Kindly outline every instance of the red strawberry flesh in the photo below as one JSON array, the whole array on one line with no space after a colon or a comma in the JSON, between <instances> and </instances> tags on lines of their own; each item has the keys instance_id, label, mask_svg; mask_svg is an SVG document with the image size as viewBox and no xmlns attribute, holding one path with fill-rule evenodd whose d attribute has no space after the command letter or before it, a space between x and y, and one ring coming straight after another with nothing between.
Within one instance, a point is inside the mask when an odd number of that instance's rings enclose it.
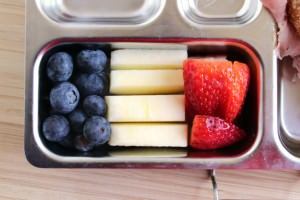
<instances>
[{"instance_id":1,"label":"red strawberry flesh","mask_svg":"<svg viewBox=\"0 0 300 200\"><path fill-rule=\"evenodd\" d=\"M241 140L246 136L245 132L233 124L227 122L222 119L215 117L203 115L196 115L194 119L191 133L190 142L189 142L191 147L202 150L211 150L226 147L236 143Z\"/></svg>"},{"instance_id":2,"label":"red strawberry flesh","mask_svg":"<svg viewBox=\"0 0 300 200\"><path fill-rule=\"evenodd\" d=\"M190 107L186 107L188 113L192 113L202 115L206 115L217 116L229 122L232 122L240 112L247 92L250 76L248 65L238 62L231 63L233 62L226 60L188 59L184 61L184 88L186 99ZM189 116L188 119L194 118Z\"/></svg>"}]
</instances>

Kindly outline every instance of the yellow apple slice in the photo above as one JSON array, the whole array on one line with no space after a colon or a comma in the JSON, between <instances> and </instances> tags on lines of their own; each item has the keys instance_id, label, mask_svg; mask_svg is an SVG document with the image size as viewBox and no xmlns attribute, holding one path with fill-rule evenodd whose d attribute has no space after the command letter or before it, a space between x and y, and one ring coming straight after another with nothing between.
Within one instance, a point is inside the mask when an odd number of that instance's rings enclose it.
<instances>
[{"instance_id":1,"label":"yellow apple slice","mask_svg":"<svg viewBox=\"0 0 300 200\"><path fill-rule=\"evenodd\" d=\"M120 69L124 70L125 69L182 69L182 64L185 59L187 59L187 50L175 50L153 49L122 49L116 50L111 52L111 69L113 70Z\"/></svg>"},{"instance_id":2,"label":"yellow apple slice","mask_svg":"<svg viewBox=\"0 0 300 200\"><path fill-rule=\"evenodd\" d=\"M111 71L110 80L110 94L120 94L124 95L129 94L137 94L135 95L144 94L166 94L183 93L183 70L179 69L180 70L115 70Z\"/></svg>"},{"instance_id":3,"label":"yellow apple slice","mask_svg":"<svg viewBox=\"0 0 300 200\"><path fill-rule=\"evenodd\" d=\"M109 141L109 145L114 146L132 146L153 147L186 147L188 140L188 129L187 124L163 123L111 123L111 136Z\"/></svg>"},{"instance_id":4,"label":"yellow apple slice","mask_svg":"<svg viewBox=\"0 0 300 200\"><path fill-rule=\"evenodd\" d=\"M108 121L113 122L185 122L185 112L184 95L130 95L128 96L106 96L105 98L107 105L108 110L107 113L107 117Z\"/></svg>"}]
</instances>

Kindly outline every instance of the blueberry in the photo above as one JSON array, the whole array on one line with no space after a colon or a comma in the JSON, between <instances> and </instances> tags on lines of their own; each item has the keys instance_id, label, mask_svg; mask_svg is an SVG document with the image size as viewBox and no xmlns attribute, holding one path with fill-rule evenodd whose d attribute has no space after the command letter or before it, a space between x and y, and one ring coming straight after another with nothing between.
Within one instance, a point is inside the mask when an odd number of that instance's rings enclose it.
<instances>
[{"instance_id":1,"label":"blueberry","mask_svg":"<svg viewBox=\"0 0 300 200\"><path fill-rule=\"evenodd\" d=\"M55 86L50 92L50 103L52 108L59 113L65 114L69 113L74 110L78 103L80 98L80 96L79 92L76 87L72 84L68 82L64 82Z\"/></svg>"},{"instance_id":2,"label":"blueberry","mask_svg":"<svg viewBox=\"0 0 300 200\"><path fill-rule=\"evenodd\" d=\"M83 132L84 137L91 142L96 145L100 145L103 144L109 140L111 132L111 127L109 123L105 118L98 116L93 116L89 118L88 118L85 123L84 125Z\"/></svg>"},{"instance_id":3,"label":"blueberry","mask_svg":"<svg viewBox=\"0 0 300 200\"><path fill-rule=\"evenodd\" d=\"M47 65L47 72L48 78L54 82L61 82L66 81L71 77L73 70L73 64L72 57L67 53L63 52L59 52L54 54L49 58Z\"/></svg>"},{"instance_id":4,"label":"blueberry","mask_svg":"<svg viewBox=\"0 0 300 200\"><path fill-rule=\"evenodd\" d=\"M42 126L42 131L45 138L49 141L55 142L59 142L60 140L68 135L70 131L69 123L67 119L63 116L59 115L52 115L45 119Z\"/></svg>"},{"instance_id":5,"label":"blueberry","mask_svg":"<svg viewBox=\"0 0 300 200\"><path fill-rule=\"evenodd\" d=\"M87 116L83 110L79 108L76 108L75 110L71 112L68 116L68 118L70 122L71 130L75 133L82 133L83 129L83 125L87 117Z\"/></svg>"},{"instance_id":6,"label":"blueberry","mask_svg":"<svg viewBox=\"0 0 300 200\"><path fill-rule=\"evenodd\" d=\"M77 56L77 61L78 69L84 72L90 73L102 71L105 69L106 64L107 60L107 56L106 55L103 51L99 50L82 50Z\"/></svg>"},{"instance_id":7,"label":"blueberry","mask_svg":"<svg viewBox=\"0 0 300 200\"><path fill-rule=\"evenodd\" d=\"M75 77L74 83L77 87L83 97L90 95L103 95L105 90L104 82L103 82L102 78L95 73L90 74L84 73L82 73Z\"/></svg>"},{"instance_id":8,"label":"blueberry","mask_svg":"<svg viewBox=\"0 0 300 200\"><path fill-rule=\"evenodd\" d=\"M104 85L103 94L104 95L108 94L109 92L109 83L110 85L109 80L109 75L105 74L107 73L101 72L96 74L100 77L101 77L102 80Z\"/></svg>"},{"instance_id":9,"label":"blueberry","mask_svg":"<svg viewBox=\"0 0 300 200\"><path fill-rule=\"evenodd\" d=\"M74 141L74 145L76 149L80 151L85 152L92 150L94 148L94 144L90 142L90 141L83 137L83 135L79 135L75 137Z\"/></svg>"},{"instance_id":10,"label":"blueberry","mask_svg":"<svg viewBox=\"0 0 300 200\"><path fill-rule=\"evenodd\" d=\"M83 102L83 108L86 113L90 116L94 115L98 115L103 116L106 112L106 105L105 101L102 97L95 95L90 95L85 98Z\"/></svg>"},{"instance_id":11,"label":"blueberry","mask_svg":"<svg viewBox=\"0 0 300 200\"><path fill-rule=\"evenodd\" d=\"M61 146L68 148L73 148L74 146L74 135L70 134L68 134L68 135L60 139L58 142Z\"/></svg>"}]
</instances>

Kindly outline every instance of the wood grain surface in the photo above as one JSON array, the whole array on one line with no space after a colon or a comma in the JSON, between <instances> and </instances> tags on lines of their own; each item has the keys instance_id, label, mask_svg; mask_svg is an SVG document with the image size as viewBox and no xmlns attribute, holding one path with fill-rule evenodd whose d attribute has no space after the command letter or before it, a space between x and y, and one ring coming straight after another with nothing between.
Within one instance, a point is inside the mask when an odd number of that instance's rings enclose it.
<instances>
[{"instance_id":1,"label":"wood grain surface","mask_svg":"<svg viewBox=\"0 0 300 200\"><path fill-rule=\"evenodd\" d=\"M182 200L213 199L212 186L205 170L170 170L96 169L41 169L31 166L26 160L23 149L24 125L24 25L25 21L24 16L24 1L18 0L0 0L0 101L0 199L6 200L13 199L31 200L82 199L86 200L91 199L145 199L149 200L160 199ZM263 171L251 170L245 171L223 170L217 170L217 178L221 199L281 199L296 200L300 199L300 171Z\"/></svg>"}]
</instances>

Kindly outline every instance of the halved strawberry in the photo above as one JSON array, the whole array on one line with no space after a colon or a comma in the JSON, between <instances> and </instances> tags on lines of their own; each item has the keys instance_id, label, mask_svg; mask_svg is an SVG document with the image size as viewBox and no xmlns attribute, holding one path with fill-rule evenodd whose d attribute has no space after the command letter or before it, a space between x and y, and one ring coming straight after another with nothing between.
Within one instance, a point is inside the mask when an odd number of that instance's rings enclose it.
<instances>
[{"instance_id":1,"label":"halved strawberry","mask_svg":"<svg viewBox=\"0 0 300 200\"><path fill-rule=\"evenodd\" d=\"M241 140L246 136L245 132L233 124L227 122L222 119L215 117L203 115L196 115L194 118L191 134L189 145L194 148L202 150L209 150L216 149L224 147L229 146Z\"/></svg>"},{"instance_id":2,"label":"halved strawberry","mask_svg":"<svg viewBox=\"0 0 300 200\"><path fill-rule=\"evenodd\" d=\"M247 92L248 84L249 86L250 74L249 69L247 65L239 62L233 62L226 60L188 59L184 61L184 69L183 73L184 77L184 90L186 98L190 104L190 108L186 108L188 113L188 110L194 110L196 114L217 116L229 122L233 121L241 110Z\"/></svg>"}]
</instances>

